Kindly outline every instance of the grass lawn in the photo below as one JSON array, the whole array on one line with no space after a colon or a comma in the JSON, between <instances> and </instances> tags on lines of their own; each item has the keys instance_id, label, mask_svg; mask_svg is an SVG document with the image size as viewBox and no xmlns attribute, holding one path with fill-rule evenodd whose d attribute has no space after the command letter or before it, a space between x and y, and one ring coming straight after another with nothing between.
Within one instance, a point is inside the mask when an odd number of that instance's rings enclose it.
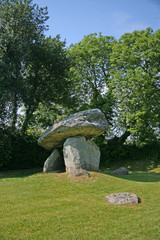
<instances>
[{"instance_id":1,"label":"grass lawn","mask_svg":"<svg viewBox=\"0 0 160 240\"><path fill-rule=\"evenodd\" d=\"M91 179L86 179L82 177L70 179L66 173L60 174L47 174L31 170L23 171L1 172L0 175L0 240L86 240L142 240L160 240L160 168L154 171L142 172L132 172L128 175L118 177L110 175L107 171L100 173L91 172ZM128 192L137 194L141 200L141 204L136 204L114 205L106 203L105 195L119 192Z\"/></svg>"}]
</instances>

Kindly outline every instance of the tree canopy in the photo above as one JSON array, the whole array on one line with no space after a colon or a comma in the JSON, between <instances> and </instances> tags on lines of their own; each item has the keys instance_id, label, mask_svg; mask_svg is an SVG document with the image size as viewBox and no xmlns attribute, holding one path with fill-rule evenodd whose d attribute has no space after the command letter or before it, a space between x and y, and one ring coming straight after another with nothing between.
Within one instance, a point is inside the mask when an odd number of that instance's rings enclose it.
<instances>
[{"instance_id":1,"label":"tree canopy","mask_svg":"<svg viewBox=\"0 0 160 240\"><path fill-rule=\"evenodd\" d=\"M91 34L84 37L82 41L75 45L71 45L68 51L72 64L70 71L70 77L75 86L74 91L79 100L79 109L94 108L98 108L102 110L105 114L108 120L111 120L112 116L113 99L110 90L109 92L109 87L111 67L110 58L112 53L112 49L113 45L116 41L114 37L102 36L102 34L96 35L98 34Z\"/></svg>"},{"instance_id":2,"label":"tree canopy","mask_svg":"<svg viewBox=\"0 0 160 240\"><path fill-rule=\"evenodd\" d=\"M26 131L29 122L34 112L38 107L40 102L49 104L54 102L57 103L64 103L66 104L70 96L69 93L69 81L66 76L69 68L69 62L66 57L65 42L60 41L60 37L52 38L45 38L44 31L49 27L45 24L48 18L48 13L47 8L41 8L30 0L11 0L13 1L1 0L0 17L0 84L1 124L9 124L14 129L18 123L18 111L20 107L24 107L25 111L25 116L22 128L23 131Z\"/></svg>"},{"instance_id":3,"label":"tree canopy","mask_svg":"<svg viewBox=\"0 0 160 240\"><path fill-rule=\"evenodd\" d=\"M75 89L75 93L79 98L80 108L91 108L98 107L105 113L112 126L111 129L112 133L120 135L124 134L127 138L130 134L134 140L142 144L160 138L160 130L159 126L160 120L160 84L160 31L153 33L153 29L149 28L142 31L135 31L131 33L126 33L117 41L112 37L93 34L86 36L78 44L72 45L69 50L69 54L72 62L71 75L72 81L74 81Z\"/></svg>"},{"instance_id":4,"label":"tree canopy","mask_svg":"<svg viewBox=\"0 0 160 240\"><path fill-rule=\"evenodd\" d=\"M112 78L111 85L112 91L117 103L117 110L119 113L119 123L129 130L134 137L141 143L144 143L160 137L160 124L160 55L160 30L154 33L152 29L149 28L142 31L135 31L131 33L124 34L114 46L111 59L112 65Z\"/></svg>"},{"instance_id":5,"label":"tree canopy","mask_svg":"<svg viewBox=\"0 0 160 240\"><path fill-rule=\"evenodd\" d=\"M112 135L119 136L124 133L127 138L129 134L134 140L143 144L150 141L160 139L160 29L154 33L151 28L141 31L135 31L131 33L126 33L118 40L111 36L104 36L96 33L87 35L78 44L72 44L67 50L65 41L61 41L59 34L54 38L50 37L46 37L44 32L48 29L46 22L48 18L48 12L46 7L42 8L37 5L32 3L32 0L0 0L0 117L0 127L9 126L13 129L19 128L24 133L28 127L35 124L40 128L46 127L48 124L57 119L57 115L66 115L72 112L93 108L100 108L104 113L110 123ZM23 109L24 113L20 120L19 110Z\"/></svg>"}]
</instances>

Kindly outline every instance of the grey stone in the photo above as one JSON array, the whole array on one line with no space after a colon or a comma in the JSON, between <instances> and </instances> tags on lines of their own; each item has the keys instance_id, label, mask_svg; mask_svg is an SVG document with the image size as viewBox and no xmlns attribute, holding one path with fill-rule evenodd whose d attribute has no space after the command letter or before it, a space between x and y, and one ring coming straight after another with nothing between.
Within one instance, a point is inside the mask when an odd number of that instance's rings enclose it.
<instances>
[{"instance_id":1,"label":"grey stone","mask_svg":"<svg viewBox=\"0 0 160 240\"><path fill-rule=\"evenodd\" d=\"M90 176L90 175L86 170L82 169L73 169L69 172L69 176L72 177L86 176L88 179Z\"/></svg>"},{"instance_id":2,"label":"grey stone","mask_svg":"<svg viewBox=\"0 0 160 240\"><path fill-rule=\"evenodd\" d=\"M66 140L64 144L63 149L64 160L66 168L66 171L70 173L76 171L76 169L79 169L95 171L99 170L100 154L99 148L97 147L95 143L90 140L88 140L86 141L85 137L71 137Z\"/></svg>"},{"instance_id":3,"label":"grey stone","mask_svg":"<svg viewBox=\"0 0 160 240\"><path fill-rule=\"evenodd\" d=\"M111 174L120 175L127 175L128 174L128 170L126 168L120 167L122 168L119 168L111 172Z\"/></svg>"},{"instance_id":4,"label":"grey stone","mask_svg":"<svg viewBox=\"0 0 160 240\"><path fill-rule=\"evenodd\" d=\"M131 193L133 194L131 194L127 192L124 192L120 193L114 193L107 196L106 197L108 202L114 204L121 204L134 203L138 204L139 203L139 199L136 194Z\"/></svg>"},{"instance_id":5,"label":"grey stone","mask_svg":"<svg viewBox=\"0 0 160 240\"><path fill-rule=\"evenodd\" d=\"M62 146L65 140L70 137L79 136L83 136L89 139L95 137L96 137L104 133L108 126L108 123L106 119L104 114L98 109L90 109L92 110L88 110L76 113L54 124L53 125L50 129L43 134L41 136L38 140L38 144L48 150L56 148Z\"/></svg>"},{"instance_id":6,"label":"grey stone","mask_svg":"<svg viewBox=\"0 0 160 240\"><path fill-rule=\"evenodd\" d=\"M79 169L85 169L86 165L86 163L88 156L87 146L85 137L71 137L73 138L68 138L65 142L63 148L63 152L64 160L67 172L71 172L72 170Z\"/></svg>"},{"instance_id":7,"label":"grey stone","mask_svg":"<svg viewBox=\"0 0 160 240\"><path fill-rule=\"evenodd\" d=\"M47 159L44 164L43 171L44 172L56 172L62 170L64 166L64 162L60 155L59 150L57 149L55 149L52 153Z\"/></svg>"},{"instance_id":8,"label":"grey stone","mask_svg":"<svg viewBox=\"0 0 160 240\"><path fill-rule=\"evenodd\" d=\"M88 160L87 164L86 169L92 171L97 171L99 170L100 156L100 152L99 148L93 141L88 139L87 142L87 147L88 153L89 157L88 155Z\"/></svg>"}]
</instances>

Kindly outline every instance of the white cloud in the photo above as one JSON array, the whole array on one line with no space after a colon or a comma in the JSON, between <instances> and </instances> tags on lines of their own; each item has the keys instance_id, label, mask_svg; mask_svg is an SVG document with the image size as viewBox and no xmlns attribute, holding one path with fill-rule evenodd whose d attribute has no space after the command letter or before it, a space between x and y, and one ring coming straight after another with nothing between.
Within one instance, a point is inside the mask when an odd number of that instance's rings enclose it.
<instances>
[{"instance_id":1,"label":"white cloud","mask_svg":"<svg viewBox=\"0 0 160 240\"><path fill-rule=\"evenodd\" d=\"M135 20L131 14L130 15L126 12L118 11L120 12L115 12L110 16L111 18L111 22L112 30L117 37L118 35L118 39L122 34L122 33L133 32L135 30L143 30L150 26L146 24L142 21L139 21Z\"/></svg>"},{"instance_id":2,"label":"white cloud","mask_svg":"<svg viewBox=\"0 0 160 240\"><path fill-rule=\"evenodd\" d=\"M139 30L144 30L149 27L150 27L150 26L142 22L132 22L134 23L126 24L126 32L131 32L135 30L141 31Z\"/></svg>"},{"instance_id":3,"label":"white cloud","mask_svg":"<svg viewBox=\"0 0 160 240\"><path fill-rule=\"evenodd\" d=\"M113 12L115 13L111 14L111 20L114 27L118 27L123 25L127 23L131 17L132 16L125 12Z\"/></svg>"}]
</instances>

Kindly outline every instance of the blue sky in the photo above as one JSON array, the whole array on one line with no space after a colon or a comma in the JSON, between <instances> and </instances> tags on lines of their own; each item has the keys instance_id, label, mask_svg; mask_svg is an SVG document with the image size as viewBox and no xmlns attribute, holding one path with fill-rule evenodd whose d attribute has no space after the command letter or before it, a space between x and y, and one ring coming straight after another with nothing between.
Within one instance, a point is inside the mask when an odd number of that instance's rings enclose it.
<instances>
[{"instance_id":1,"label":"blue sky","mask_svg":"<svg viewBox=\"0 0 160 240\"><path fill-rule=\"evenodd\" d=\"M84 36L93 33L97 33L101 32L105 36L114 36L117 40L122 35L127 32L131 32L135 30L141 30L150 27L155 31L160 29L160 0L33 0L33 3L35 3L42 7L47 6L50 19L46 22L49 26L49 30L45 33L48 37L50 34L53 38L58 34L60 34L62 40L66 39L67 45L68 46L72 43L77 43L82 40Z\"/></svg>"}]
</instances>

